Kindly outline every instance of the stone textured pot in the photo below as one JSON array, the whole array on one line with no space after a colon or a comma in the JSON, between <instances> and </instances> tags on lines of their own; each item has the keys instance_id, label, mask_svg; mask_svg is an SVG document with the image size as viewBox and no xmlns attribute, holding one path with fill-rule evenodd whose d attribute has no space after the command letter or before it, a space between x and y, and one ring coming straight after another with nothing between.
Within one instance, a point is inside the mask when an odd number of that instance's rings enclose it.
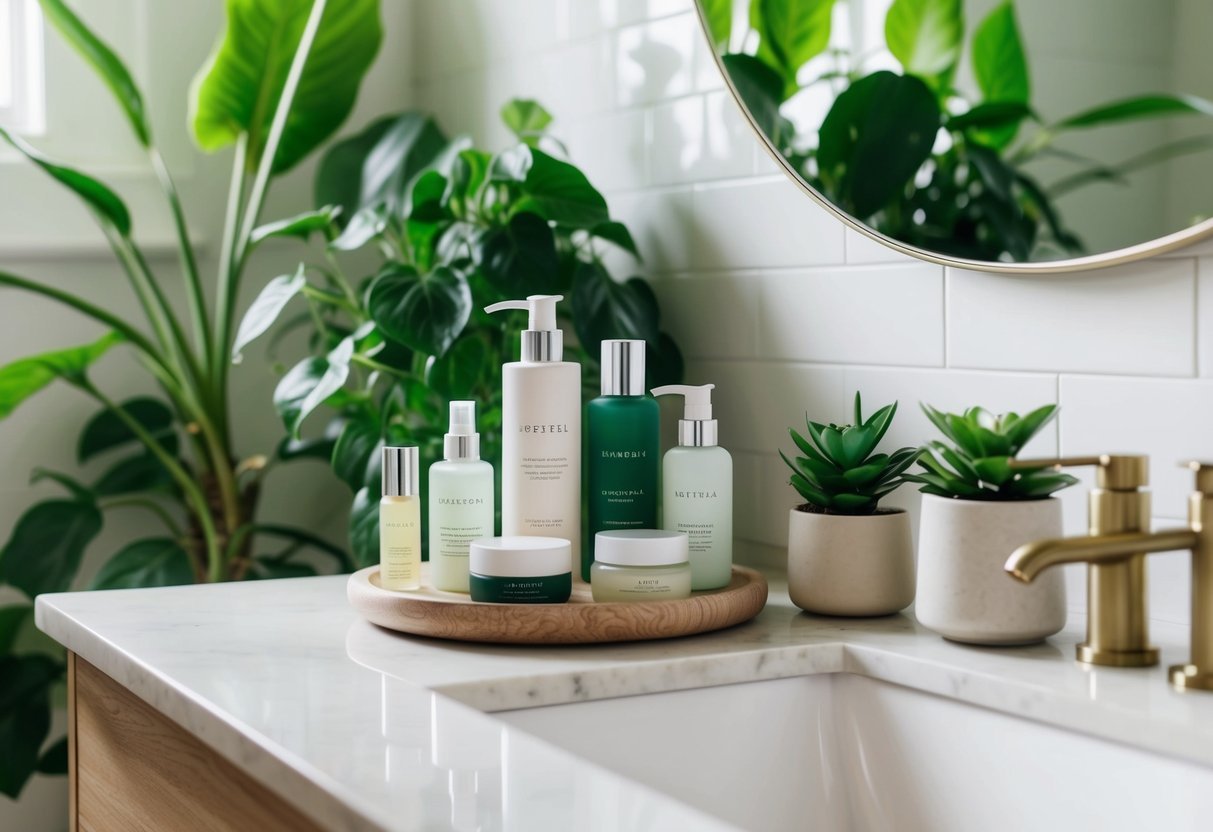
<instances>
[{"instance_id":1,"label":"stone textured pot","mask_svg":"<svg viewBox=\"0 0 1213 832\"><path fill-rule=\"evenodd\" d=\"M830 515L791 509L789 519L788 579L790 597L794 604L807 612L838 616L878 616L896 613L913 602L915 592L913 546L908 513L899 509L868 516Z\"/></svg>"},{"instance_id":2,"label":"stone textured pot","mask_svg":"<svg viewBox=\"0 0 1213 832\"><path fill-rule=\"evenodd\" d=\"M916 617L926 627L951 640L982 645L1018 645L1038 642L1062 629L1067 616L1063 570L1046 570L1031 584L1020 583L1004 571L1004 564L1016 547L1038 539L1062 536L1061 502L1055 498L1027 501L974 501L923 495L919 537Z\"/></svg>"}]
</instances>

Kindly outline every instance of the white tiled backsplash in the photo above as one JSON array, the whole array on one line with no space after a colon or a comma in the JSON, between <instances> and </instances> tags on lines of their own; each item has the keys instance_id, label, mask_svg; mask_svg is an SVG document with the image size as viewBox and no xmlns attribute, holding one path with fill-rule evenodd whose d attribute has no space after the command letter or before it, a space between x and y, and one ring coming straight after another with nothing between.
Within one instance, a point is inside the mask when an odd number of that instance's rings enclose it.
<instances>
[{"instance_id":1,"label":"white tiled backsplash","mask_svg":"<svg viewBox=\"0 0 1213 832\"><path fill-rule=\"evenodd\" d=\"M897 398L902 406L888 443L919 444L933 433L917 402L955 409L974 404L1021 411L1046 402L1061 402L1062 417L1032 444L1030 453L1149 452L1157 524L1181 521L1191 477L1177 462L1213 453L1213 355L1213 245L1180 254L1074 276L1010 277L951 270L905 258L846 228L779 174L726 94L688 0L419 0L413 44L418 105L434 111L449 131L465 131L496 149L510 141L496 114L510 96L535 97L556 115L554 130L636 237L646 260L638 269L656 280L665 322L686 352L690 383L715 382L722 440L737 458L737 527L748 557L778 559L786 540L787 508L796 503L775 450L788 443L786 427L801 424L807 411L820 420L846 420L852 393L860 388L870 408ZM1151 613L1159 619L1188 621L1187 556L1178 553L1151 558ZM1085 493L1077 487L1064 493L1068 534L1085 529ZM1070 569L1071 605L1080 609L1086 603L1081 568ZM917 494L904 488L891 501L917 512ZM638 267L612 253L616 275Z\"/></svg>"}]
</instances>

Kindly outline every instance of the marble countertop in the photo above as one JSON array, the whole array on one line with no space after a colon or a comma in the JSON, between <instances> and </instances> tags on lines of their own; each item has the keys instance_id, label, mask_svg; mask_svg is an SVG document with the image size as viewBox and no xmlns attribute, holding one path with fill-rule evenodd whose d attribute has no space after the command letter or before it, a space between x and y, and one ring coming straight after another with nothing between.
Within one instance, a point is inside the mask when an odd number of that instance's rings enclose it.
<instances>
[{"instance_id":1,"label":"marble countertop","mask_svg":"<svg viewBox=\"0 0 1213 832\"><path fill-rule=\"evenodd\" d=\"M460 644L398 635L363 622L346 603L344 576L218 585L43 595L37 599L36 620L42 630L139 696L325 827L336 830L473 829L533 830L550 828L724 830L733 827L504 724L487 712L820 673L859 674L1199 763L1213 766L1213 695L1173 692L1162 668L1187 659L1187 628L1153 621L1152 640L1162 648L1162 665L1148 670L1081 669L1071 660L1085 621L1075 615L1061 634L1034 647L988 649L951 644L922 629L909 613L882 619L829 619L804 615L791 605L778 579L772 579L770 604L754 621L726 631L670 641L619 645L532 648ZM588 805L594 805L594 824L585 824Z\"/></svg>"}]
</instances>

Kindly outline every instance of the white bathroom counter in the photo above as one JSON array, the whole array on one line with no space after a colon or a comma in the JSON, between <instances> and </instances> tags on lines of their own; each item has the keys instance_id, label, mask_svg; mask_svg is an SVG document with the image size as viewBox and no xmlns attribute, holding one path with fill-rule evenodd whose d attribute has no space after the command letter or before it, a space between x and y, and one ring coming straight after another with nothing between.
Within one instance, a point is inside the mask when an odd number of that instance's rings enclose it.
<instances>
[{"instance_id":1,"label":"white bathroom counter","mask_svg":"<svg viewBox=\"0 0 1213 832\"><path fill-rule=\"evenodd\" d=\"M529 736L480 711L497 711L822 673L855 673L1202 764L1213 765L1213 694L1177 693L1166 684L1164 668L1187 659L1187 628L1153 621L1152 640L1162 648L1162 665L1145 670L1081 669L1071 660L1085 620L1073 615L1066 630L1043 645L1021 648L977 648L951 644L920 628L910 613L881 619L825 619L800 614L774 579L769 605L756 620L727 631L669 641L592 647L511 647L462 644L397 635L361 621L345 601L345 576L218 585L42 595L35 614L39 627L324 827L336 830L391 829L732 829L659 793Z\"/></svg>"}]
</instances>

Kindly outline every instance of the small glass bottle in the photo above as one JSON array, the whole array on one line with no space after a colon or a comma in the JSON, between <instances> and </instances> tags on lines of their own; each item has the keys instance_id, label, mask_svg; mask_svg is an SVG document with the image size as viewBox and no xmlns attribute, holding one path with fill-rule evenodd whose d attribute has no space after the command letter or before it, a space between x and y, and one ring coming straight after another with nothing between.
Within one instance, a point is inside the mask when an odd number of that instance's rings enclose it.
<instances>
[{"instance_id":1,"label":"small glass bottle","mask_svg":"<svg viewBox=\"0 0 1213 832\"><path fill-rule=\"evenodd\" d=\"M480 458L479 435L475 426L475 401L451 401L449 413L449 428L444 440L444 459L430 466L428 489L429 512L428 521L430 576L434 587L438 590L469 593L469 545L474 540L494 537L494 473L491 465Z\"/></svg>"},{"instance_id":2,"label":"small glass bottle","mask_svg":"<svg viewBox=\"0 0 1213 832\"><path fill-rule=\"evenodd\" d=\"M421 521L420 517L418 448L414 446L404 447L383 447L382 466L382 495L379 514L380 548L380 586L385 589L399 591L420 589L421 583Z\"/></svg>"}]
</instances>

